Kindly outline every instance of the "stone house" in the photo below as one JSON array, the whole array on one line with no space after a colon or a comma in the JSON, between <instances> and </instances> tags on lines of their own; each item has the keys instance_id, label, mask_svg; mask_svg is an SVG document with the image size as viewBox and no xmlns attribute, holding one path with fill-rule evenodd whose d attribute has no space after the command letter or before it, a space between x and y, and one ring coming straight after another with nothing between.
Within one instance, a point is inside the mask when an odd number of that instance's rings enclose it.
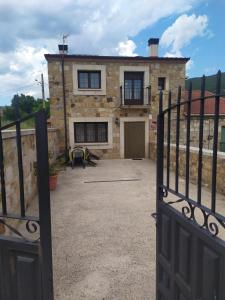
<instances>
[{"instance_id":1,"label":"stone house","mask_svg":"<svg viewBox=\"0 0 225 300\"><path fill-rule=\"evenodd\" d=\"M185 68L188 58L158 57L158 47L159 39L150 39L148 43L149 49L149 56L145 57L138 56L134 57L83 55L72 55L67 53L67 46L63 45L64 51L58 54L45 54L48 65L51 119L52 126L59 129L60 139L60 149L65 150L65 138L70 146L79 145L86 146L104 158L140 158L149 157L150 147L150 140L154 137L158 103L158 90L163 88L165 95L171 88L173 95L177 95L177 88L180 84L184 91L185 77ZM62 50L62 45L58 48Z\"/></svg>"}]
</instances>

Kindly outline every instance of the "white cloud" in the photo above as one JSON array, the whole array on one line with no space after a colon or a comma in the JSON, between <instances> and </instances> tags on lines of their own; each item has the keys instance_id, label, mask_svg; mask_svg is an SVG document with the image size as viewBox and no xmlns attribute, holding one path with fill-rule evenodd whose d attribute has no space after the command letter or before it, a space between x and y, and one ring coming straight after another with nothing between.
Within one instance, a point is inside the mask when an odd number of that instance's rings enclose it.
<instances>
[{"instance_id":1,"label":"white cloud","mask_svg":"<svg viewBox=\"0 0 225 300\"><path fill-rule=\"evenodd\" d=\"M47 84L47 74L46 63L44 57L44 53L48 53L48 50L44 48L36 48L29 46L19 45L16 51L2 54L0 54L0 59L7 62L7 67L4 72L0 74L0 98L4 99L5 98L12 96L17 93L26 93L32 95L36 97L41 97L41 89L35 80L36 79L40 80L41 73L43 73Z\"/></svg>"},{"instance_id":2,"label":"white cloud","mask_svg":"<svg viewBox=\"0 0 225 300\"><path fill-rule=\"evenodd\" d=\"M204 36L208 32L206 31L208 24L208 19L206 15L197 16L193 14L189 16L186 14L184 14L179 17L176 20L172 25L165 30L162 36L159 44L165 48L170 48L169 52L166 53L167 56L178 56L176 57L183 56L181 52L183 48L189 44L193 38Z\"/></svg>"},{"instance_id":3,"label":"white cloud","mask_svg":"<svg viewBox=\"0 0 225 300\"><path fill-rule=\"evenodd\" d=\"M181 14L191 9L199 0L127 0L109 0L105 1L99 0L59 0L56 5L55 1L51 0L22 0L19 5L17 0L10 0L6 1L0 1L0 36L2 37L0 47L0 61L1 67L0 74L0 103L13 95L8 96L3 91L10 90L15 90L32 83L33 78L30 74L33 72L36 76L43 60L43 52L57 52L57 44L60 42L62 33L69 33L70 36L68 40L70 53L96 54L107 55L135 55L135 44L131 39L144 29L154 24L161 19L173 15ZM36 93L38 86L31 89ZM5 97L1 96L3 93Z\"/></svg>"},{"instance_id":4,"label":"white cloud","mask_svg":"<svg viewBox=\"0 0 225 300\"><path fill-rule=\"evenodd\" d=\"M135 54L134 52L137 46L136 45L132 40L126 40L128 41L120 42L119 43L119 44L117 48L116 47L116 51L117 51L119 55L124 56L137 56L136 52Z\"/></svg>"},{"instance_id":5,"label":"white cloud","mask_svg":"<svg viewBox=\"0 0 225 300\"><path fill-rule=\"evenodd\" d=\"M186 70L187 74L188 74L190 70L194 65L194 61L191 59L187 62L186 66Z\"/></svg>"}]
</instances>

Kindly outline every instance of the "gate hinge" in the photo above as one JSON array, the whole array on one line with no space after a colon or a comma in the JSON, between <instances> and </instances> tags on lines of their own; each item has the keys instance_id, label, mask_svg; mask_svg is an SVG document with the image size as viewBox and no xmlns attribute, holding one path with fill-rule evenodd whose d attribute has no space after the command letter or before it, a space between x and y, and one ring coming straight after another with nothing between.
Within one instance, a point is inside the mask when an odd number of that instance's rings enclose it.
<instances>
[{"instance_id":1,"label":"gate hinge","mask_svg":"<svg viewBox=\"0 0 225 300\"><path fill-rule=\"evenodd\" d=\"M160 192L160 196L161 194L163 198L166 198L168 195L168 191L166 187L162 186L159 187Z\"/></svg>"},{"instance_id":2,"label":"gate hinge","mask_svg":"<svg viewBox=\"0 0 225 300\"><path fill-rule=\"evenodd\" d=\"M155 220L156 228L158 225L158 213L155 212L151 214L152 218Z\"/></svg>"}]
</instances>

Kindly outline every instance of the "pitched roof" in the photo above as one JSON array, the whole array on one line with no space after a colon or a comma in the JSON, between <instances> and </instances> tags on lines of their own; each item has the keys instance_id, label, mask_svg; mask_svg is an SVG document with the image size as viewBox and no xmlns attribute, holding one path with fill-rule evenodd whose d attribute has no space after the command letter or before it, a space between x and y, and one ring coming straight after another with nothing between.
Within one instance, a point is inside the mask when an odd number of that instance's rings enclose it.
<instances>
[{"instance_id":1,"label":"pitched roof","mask_svg":"<svg viewBox=\"0 0 225 300\"><path fill-rule=\"evenodd\" d=\"M73 59L80 60L117 60L142 61L147 61L145 62L152 61L161 61L170 62L187 63L190 59L191 58L177 57L158 57L130 56L110 56L90 55L78 55L80 54L75 55L69 54L64 55L64 60L69 60ZM47 61L52 60L61 60L63 56L62 54L46 54L44 55Z\"/></svg>"},{"instance_id":2,"label":"pitched roof","mask_svg":"<svg viewBox=\"0 0 225 300\"><path fill-rule=\"evenodd\" d=\"M207 97L211 97L213 98L205 99L204 111L205 115L214 115L215 107L215 94L209 91L205 91L205 96ZM191 115L199 115L200 113L200 100L198 100L193 102L192 101L191 110ZM225 98L221 96L220 101L220 114L221 114L225 115ZM200 99L201 95L201 91L199 90L193 90L192 93L192 99ZM188 92L186 89L185 94L185 99L188 100ZM185 112L187 112L187 105L185 105Z\"/></svg>"}]
</instances>

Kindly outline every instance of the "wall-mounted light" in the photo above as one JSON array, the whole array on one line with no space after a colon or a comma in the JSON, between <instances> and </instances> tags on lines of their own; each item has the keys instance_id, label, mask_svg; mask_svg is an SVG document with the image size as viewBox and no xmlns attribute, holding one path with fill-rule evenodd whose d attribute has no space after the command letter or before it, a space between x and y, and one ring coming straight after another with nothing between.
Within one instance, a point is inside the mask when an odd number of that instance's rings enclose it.
<instances>
[{"instance_id":1,"label":"wall-mounted light","mask_svg":"<svg viewBox=\"0 0 225 300\"><path fill-rule=\"evenodd\" d=\"M118 117L116 117L115 119L115 123L118 127L120 124L120 122Z\"/></svg>"}]
</instances>

